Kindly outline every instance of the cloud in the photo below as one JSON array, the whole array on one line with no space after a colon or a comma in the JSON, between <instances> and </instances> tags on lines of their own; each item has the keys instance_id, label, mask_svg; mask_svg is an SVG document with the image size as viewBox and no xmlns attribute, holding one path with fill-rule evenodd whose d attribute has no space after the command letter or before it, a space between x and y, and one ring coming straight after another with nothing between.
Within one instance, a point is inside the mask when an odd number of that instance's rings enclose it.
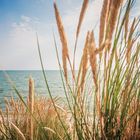
<instances>
[{"instance_id":1,"label":"cloud","mask_svg":"<svg viewBox=\"0 0 140 140\"><path fill-rule=\"evenodd\" d=\"M2 65L7 69L40 69L40 65L38 53L37 49L36 38L35 33L38 32L40 44L42 51L43 58L46 70L47 69L58 69L57 61L55 52L53 39L52 36L52 28L53 26L56 37L60 54L60 59L61 57L61 46L60 39L58 34L56 25L55 20L50 24L50 22L46 23L45 23L34 17L29 17L25 15L21 15L20 21L19 22L15 22L11 24L11 29L7 37L0 46L3 46L2 50L3 53L0 52L0 64L4 64ZM76 64L78 65L79 60L82 53L82 51L84 43L84 39L86 35L87 30L92 29L93 29L99 18L99 16L101 5L102 0L97 1L92 1L89 6L88 10L81 29L82 31L79 40L76 58L77 58ZM81 6L82 5L78 5L78 6L66 11L62 16L63 21L66 31L68 37L69 45L69 50L72 57L73 52L75 36L75 32L80 12Z\"/></svg>"},{"instance_id":2,"label":"cloud","mask_svg":"<svg viewBox=\"0 0 140 140\"><path fill-rule=\"evenodd\" d=\"M21 20L25 21L26 22L30 22L31 20L31 18L27 16L23 16L25 15L21 16Z\"/></svg>"},{"instance_id":3,"label":"cloud","mask_svg":"<svg viewBox=\"0 0 140 140\"><path fill-rule=\"evenodd\" d=\"M6 69L40 69L39 55L38 55L36 39L36 31L34 28L35 25L36 27L36 21L33 19L29 17L25 16L21 16L21 18L20 22L15 22L11 24L11 28L12 27L7 37L3 42L1 45L0 58L0 64L2 64L3 68ZM53 58L55 57L51 55L50 51L52 51L52 48L47 48L51 43L48 41L49 35L43 33L43 32L40 31L38 32L39 36L40 45L42 49L42 55L45 56L44 58L48 55L47 59L48 57ZM54 65L53 59L52 61L48 61L46 68L54 68L55 64ZM47 60L45 58L44 60L45 63L46 61Z\"/></svg>"}]
</instances>

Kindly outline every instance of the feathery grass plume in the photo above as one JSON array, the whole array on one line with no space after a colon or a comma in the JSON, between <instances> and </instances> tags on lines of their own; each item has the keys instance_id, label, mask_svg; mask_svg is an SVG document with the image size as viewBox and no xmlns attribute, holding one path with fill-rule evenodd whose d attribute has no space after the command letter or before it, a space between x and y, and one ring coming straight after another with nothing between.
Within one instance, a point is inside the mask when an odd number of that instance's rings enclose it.
<instances>
[{"instance_id":1,"label":"feathery grass plume","mask_svg":"<svg viewBox=\"0 0 140 140\"><path fill-rule=\"evenodd\" d=\"M84 0L83 3L80 14L79 19L79 20L76 33L76 38L78 38L80 31L81 26L85 15L86 9L87 9L89 0Z\"/></svg>"},{"instance_id":2,"label":"feathery grass plume","mask_svg":"<svg viewBox=\"0 0 140 140\"><path fill-rule=\"evenodd\" d=\"M126 56L128 65L130 62L131 56L131 52L133 45L135 41L134 39L128 41L127 51Z\"/></svg>"},{"instance_id":3,"label":"feathery grass plume","mask_svg":"<svg viewBox=\"0 0 140 140\"><path fill-rule=\"evenodd\" d=\"M76 32L76 39L74 48L74 52L73 56L74 54L73 59L73 70L75 70L75 60L76 50L78 38L80 31L81 26L86 12L88 6L89 0L84 0L82 6L80 13L79 19Z\"/></svg>"},{"instance_id":4,"label":"feathery grass plume","mask_svg":"<svg viewBox=\"0 0 140 140\"><path fill-rule=\"evenodd\" d=\"M13 96L12 95L10 102L10 104L13 108L15 106L15 102Z\"/></svg>"},{"instance_id":5,"label":"feathery grass plume","mask_svg":"<svg viewBox=\"0 0 140 140\"><path fill-rule=\"evenodd\" d=\"M29 109L32 114L34 113L34 82L32 78L30 76L29 81ZM34 126L33 125L33 119L31 115L30 114L29 121L29 136L31 140L33 140L33 132L34 134L33 130Z\"/></svg>"},{"instance_id":6,"label":"feathery grass plume","mask_svg":"<svg viewBox=\"0 0 140 140\"><path fill-rule=\"evenodd\" d=\"M96 52L95 54L96 46L94 36L93 30L90 34L89 45L88 46L88 50L90 62L91 68L93 74L93 78L95 85L97 91L98 87L98 85L97 82L98 84L97 79L97 67L96 60L97 62L96 57Z\"/></svg>"},{"instance_id":7,"label":"feathery grass plume","mask_svg":"<svg viewBox=\"0 0 140 140\"><path fill-rule=\"evenodd\" d=\"M99 39L99 47L101 47L105 38L105 33L107 21L108 14L107 16L109 9L110 0L104 0L102 9L100 19L100 24Z\"/></svg>"},{"instance_id":8,"label":"feathery grass plume","mask_svg":"<svg viewBox=\"0 0 140 140\"><path fill-rule=\"evenodd\" d=\"M9 122L13 128L17 133L19 136L21 140L26 140L26 139L22 132L21 131L14 123L10 122Z\"/></svg>"},{"instance_id":9,"label":"feathery grass plume","mask_svg":"<svg viewBox=\"0 0 140 140\"><path fill-rule=\"evenodd\" d=\"M133 36L134 31L136 22L136 21L135 17L134 19L131 26L128 38L128 41L126 55L127 63L131 62L130 61L131 53L131 49L133 45L134 42L132 38Z\"/></svg>"},{"instance_id":10,"label":"feathery grass plume","mask_svg":"<svg viewBox=\"0 0 140 140\"><path fill-rule=\"evenodd\" d=\"M67 39L66 36L63 25L60 14L59 13L56 3L55 1L54 3L54 7L56 20L59 34L62 45L62 58L63 64L64 74L66 81L68 80L67 71L67 58L70 64L71 70L72 68L69 56L68 49Z\"/></svg>"},{"instance_id":11,"label":"feathery grass plume","mask_svg":"<svg viewBox=\"0 0 140 140\"><path fill-rule=\"evenodd\" d=\"M7 123L10 123L9 122L9 118L10 120L9 113L9 108L7 104L6 106L6 115ZM8 124L8 125L9 125L10 124Z\"/></svg>"},{"instance_id":12,"label":"feathery grass plume","mask_svg":"<svg viewBox=\"0 0 140 140\"><path fill-rule=\"evenodd\" d=\"M99 34L99 48L97 48L96 53L99 53L100 59L101 59L103 49L107 46L109 46L110 41L107 39L106 40L106 36L108 31L109 18L111 9L112 0L104 0L101 13L100 18L100 26L99 31L100 29Z\"/></svg>"},{"instance_id":13,"label":"feathery grass plume","mask_svg":"<svg viewBox=\"0 0 140 140\"><path fill-rule=\"evenodd\" d=\"M107 29L108 27L107 32L107 38L109 41L109 43L112 39L116 24L119 11L120 8L123 2L123 0L112 0L111 5L111 10L110 8L111 12L110 10L109 21L108 25ZM110 43L108 46L108 49L110 49L111 45Z\"/></svg>"},{"instance_id":14,"label":"feathery grass plume","mask_svg":"<svg viewBox=\"0 0 140 140\"><path fill-rule=\"evenodd\" d=\"M85 78L87 71L88 57L88 51L89 37L89 31L88 31L86 39L85 46L83 51L82 62L82 73L80 86L81 90L82 93L83 91L85 80Z\"/></svg>"}]
</instances>

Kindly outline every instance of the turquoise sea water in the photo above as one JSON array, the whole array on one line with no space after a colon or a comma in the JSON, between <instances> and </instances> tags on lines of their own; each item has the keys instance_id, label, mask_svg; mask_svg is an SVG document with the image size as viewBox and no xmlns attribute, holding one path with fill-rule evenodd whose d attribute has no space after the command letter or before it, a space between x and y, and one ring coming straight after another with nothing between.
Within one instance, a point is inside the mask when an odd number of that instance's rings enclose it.
<instances>
[{"instance_id":1,"label":"turquoise sea water","mask_svg":"<svg viewBox=\"0 0 140 140\"><path fill-rule=\"evenodd\" d=\"M15 84L17 88L20 92L24 98L26 98L28 94L28 81L30 76L32 76L34 80L35 84L35 94L38 95L42 95L48 97L50 96L48 95L44 80L42 73L42 71L6 71L12 80ZM51 91L53 96L57 96L62 97L64 96L63 91L62 81L61 80L60 73L61 72L53 70L55 71L46 71L47 78L49 85ZM3 108L4 106L4 99L5 97L9 98L11 95L15 97L13 98L17 98L17 97L16 93L15 93L7 79L2 71L0 71L0 107Z\"/></svg>"}]
</instances>

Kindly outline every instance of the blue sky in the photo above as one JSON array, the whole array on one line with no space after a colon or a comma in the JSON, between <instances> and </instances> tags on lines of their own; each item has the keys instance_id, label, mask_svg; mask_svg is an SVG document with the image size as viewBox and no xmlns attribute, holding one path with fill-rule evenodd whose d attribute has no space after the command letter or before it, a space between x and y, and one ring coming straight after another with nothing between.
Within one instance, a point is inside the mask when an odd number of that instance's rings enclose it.
<instances>
[{"instance_id":1,"label":"blue sky","mask_svg":"<svg viewBox=\"0 0 140 140\"><path fill-rule=\"evenodd\" d=\"M40 69L40 64L37 49L35 33L36 31L38 32L43 58L44 64L46 69L58 69L57 61L55 53L54 45L52 35L52 29L54 30L56 37L60 54L61 56L61 47L56 26L54 14L53 4L53 0L0 0L0 69L19 69L17 70L26 69ZM76 27L80 10L82 4L82 0L56 0L67 34L68 39L69 43L69 49L71 55L72 53L74 44L75 34ZM82 34L79 41L78 46L77 56L76 63L78 64L79 59L81 55L85 36L88 29L94 29L95 25L99 23L100 12L103 0L90 0L90 4L82 28ZM132 11L131 18L140 15L140 1L136 0L135 6L134 6ZM98 36L98 27L95 31L95 36Z\"/></svg>"}]
</instances>

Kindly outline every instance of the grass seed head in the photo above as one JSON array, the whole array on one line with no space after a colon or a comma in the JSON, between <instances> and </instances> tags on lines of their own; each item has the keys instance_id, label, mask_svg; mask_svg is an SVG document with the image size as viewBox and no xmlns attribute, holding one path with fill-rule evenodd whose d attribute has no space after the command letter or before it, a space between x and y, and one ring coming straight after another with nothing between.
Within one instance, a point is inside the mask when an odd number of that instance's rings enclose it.
<instances>
[{"instance_id":1,"label":"grass seed head","mask_svg":"<svg viewBox=\"0 0 140 140\"><path fill-rule=\"evenodd\" d=\"M78 38L81 26L86 12L86 10L88 6L89 0L84 0L83 3L82 8L80 14L79 20L76 33L76 38Z\"/></svg>"},{"instance_id":2,"label":"grass seed head","mask_svg":"<svg viewBox=\"0 0 140 140\"><path fill-rule=\"evenodd\" d=\"M86 38L86 40L83 52L82 61L82 71L81 82L80 86L81 90L82 93L83 91L85 80L86 75L87 71L88 59L88 52L89 38L89 33L88 31Z\"/></svg>"},{"instance_id":3,"label":"grass seed head","mask_svg":"<svg viewBox=\"0 0 140 140\"><path fill-rule=\"evenodd\" d=\"M110 42L111 42L115 28L118 16L119 10L123 2L123 0L112 0L111 5L111 10L110 8L111 12L110 10L108 25L107 30L107 38L109 41ZM108 47L109 50L111 46L111 43Z\"/></svg>"},{"instance_id":4,"label":"grass seed head","mask_svg":"<svg viewBox=\"0 0 140 140\"><path fill-rule=\"evenodd\" d=\"M92 70L93 78L95 85L96 89L98 89L98 85L97 82L98 84L97 79L97 63L96 65L97 62L95 50L96 50L96 46L94 36L93 30L90 34L89 44L88 49L89 56L91 69Z\"/></svg>"},{"instance_id":5,"label":"grass seed head","mask_svg":"<svg viewBox=\"0 0 140 140\"><path fill-rule=\"evenodd\" d=\"M67 59L69 59L68 46L66 36L62 22L62 20L57 7L56 3L54 1L54 7L56 20L59 34L62 45L62 59L63 63L64 75L67 82Z\"/></svg>"}]
</instances>

